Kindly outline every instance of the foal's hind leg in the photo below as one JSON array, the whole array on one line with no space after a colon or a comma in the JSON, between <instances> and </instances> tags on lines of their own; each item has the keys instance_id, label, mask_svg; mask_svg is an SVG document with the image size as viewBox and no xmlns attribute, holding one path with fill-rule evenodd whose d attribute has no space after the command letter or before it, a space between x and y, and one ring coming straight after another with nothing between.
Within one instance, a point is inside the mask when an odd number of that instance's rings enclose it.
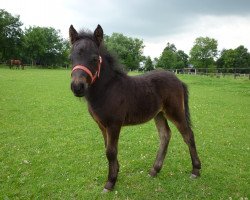
<instances>
[{"instance_id":1,"label":"foal's hind leg","mask_svg":"<svg viewBox=\"0 0 250 200\"><path fill-rule=\"evenodd\" d=\"M186 144L188 145L191 158L192 162L193 169L192 170L191 178L195 178L198 176L200 176L201 163L197 153L195 141L193 132L191 128L191 127L188 126L185 120L180 121L182 122L177 122L176 126L182 135L183 138Z\"/></svg>"},{"instance_id":2,"label":"foal's hind leg","mask_svg":"<svg viewBox=\"0 0 250 200\"><path fill-rule=\"evenodd\" d=\"M163 113L159 113L154 119L159 135L160 140L160 144L159 149L157 154L156 159L152 168L150 171L150 175L153 177L157 175L157 173L161 170L163 163L165 157L167 152L167 148L171 137L171 131L168 125L167 121L163 115Z\"/></svg>"}]
</instances>

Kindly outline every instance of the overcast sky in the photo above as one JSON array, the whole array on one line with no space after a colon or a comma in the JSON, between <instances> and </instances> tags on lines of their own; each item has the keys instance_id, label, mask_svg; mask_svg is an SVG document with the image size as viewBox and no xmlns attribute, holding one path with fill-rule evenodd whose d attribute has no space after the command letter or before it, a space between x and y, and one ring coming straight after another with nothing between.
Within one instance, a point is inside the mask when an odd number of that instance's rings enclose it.
<instances>
[{"instance_id":1,"label":"overcast sky","mask_svg":"<svg viewBox=\"0 0 250 200\"><path fill-rule=\"evenodd\" d=\"M20 15L20 21L24 23L24 27L35 26L50 26L60 30L64 38L68 38L68 28L72 23L77 30L84 28L94 30L98 23L101 25L105 34L110 35L114 32L122 33L127 36L136 37L143 40L145 45L144 54L153 57L159 57L168 42L175 44L178 50L183 50L188 54L196 38L200 36L206 36L214 38L218 41L218 50L233 48L243 45L250 51L250 0L151 0L70 0L0 0L0 8L4 9L14 15Z\"/></svg>"}]
</instances>

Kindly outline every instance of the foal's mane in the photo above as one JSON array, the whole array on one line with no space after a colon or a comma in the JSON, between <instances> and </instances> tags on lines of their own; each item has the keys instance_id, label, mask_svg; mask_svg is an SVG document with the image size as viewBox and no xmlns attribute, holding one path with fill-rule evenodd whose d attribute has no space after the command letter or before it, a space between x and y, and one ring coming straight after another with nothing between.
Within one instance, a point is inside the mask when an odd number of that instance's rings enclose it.
<instances>
[{"instance_id":1,"label":"foal's mane","mask_svg":"<svg viewBox=\"0 0 250 200\"><path fill-rule=\"evenodd\" d=\"M119 62L117 57L118 57L115 53L115 52L110 53L108 49L107 48L104 43L105 41L103 41L100 46L99 48L100 56L101 54L103 58L104 56L108 64L108 67L118 74L127 74L126 70L125 69L120 62ZM92 31L85 29L83 29L79 31L78 36L79 39L88 39L94 41L92 42L96 42L93 32L90 32ZM105 40L105 36L104 39Z\"/></svg>"},{"instance_id":2,"label":"foal's mane","mask_svg":"<svg viewBox=\"0 0 250 200\"><path fill-rule=\"evenodd\" d=\"M89 39L95 41L95 39L93 34L94 33L87 29L81 29L78 34L78 38L81 39Z\"/></svg>"}]
</instances>

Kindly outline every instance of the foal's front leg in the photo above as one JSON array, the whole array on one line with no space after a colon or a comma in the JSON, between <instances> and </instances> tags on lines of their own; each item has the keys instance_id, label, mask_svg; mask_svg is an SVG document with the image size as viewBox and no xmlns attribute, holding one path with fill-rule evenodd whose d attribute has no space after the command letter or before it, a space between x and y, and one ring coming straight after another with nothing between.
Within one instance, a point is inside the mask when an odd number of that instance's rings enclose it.
<instances>
[{"instance_id":1,"label":"foal's front leg","mask_svg":"<svg viewBox=\"0 0 250 200\"><path fill-rule=\"evenodd\" d=\"M121 127L119 126L112 126L107 128L107 139L106 154L108 161L109 171L108 175L108 179L106 183L104 188L104 192L106 192L113 189L115 185L117 179L119 168L119 164L117 159L118 147L118 141Z\"/></svg>"},{"instance_id":2,"label":"foal's front leg","mask_svg":"<svg viewBox=\"0 0 250 200\"><path fill-rule=\"evenodd\" d=\"M102 133L104 139L105 149L107 146L107 130L106 129L101 123L97 122L100 129Z\"/></svg>"}]
</instances>

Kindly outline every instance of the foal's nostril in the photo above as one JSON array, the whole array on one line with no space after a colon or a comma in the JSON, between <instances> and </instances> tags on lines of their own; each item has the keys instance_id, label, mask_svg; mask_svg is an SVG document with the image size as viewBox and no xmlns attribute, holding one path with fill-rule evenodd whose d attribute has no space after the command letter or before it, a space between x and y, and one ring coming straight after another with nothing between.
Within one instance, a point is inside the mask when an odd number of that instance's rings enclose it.
<instances>
[{"instance_id":1,"label":"foal's nostril","mask_svg":"<svg viewBox=\"0 0 250 200\"><path fill-rule=\"evenodd\" d=\"M80 83L76 85L75 88L76 91L80 91L84 90L84 84Z\"/></svg>"},{"instance_id":2,"label":"foal's nostril","mask_svg":"<svg viewBox=\"0 0 250 200\"><path fill-rule=\"evenodd\" d=\"M84 96L85 91L85 87L84 83L78 82L80 83L75 84L73 81L71 84L71 88L72 92L76 95L74 96L80 97Z\"/></svg>"}]
</instances>

